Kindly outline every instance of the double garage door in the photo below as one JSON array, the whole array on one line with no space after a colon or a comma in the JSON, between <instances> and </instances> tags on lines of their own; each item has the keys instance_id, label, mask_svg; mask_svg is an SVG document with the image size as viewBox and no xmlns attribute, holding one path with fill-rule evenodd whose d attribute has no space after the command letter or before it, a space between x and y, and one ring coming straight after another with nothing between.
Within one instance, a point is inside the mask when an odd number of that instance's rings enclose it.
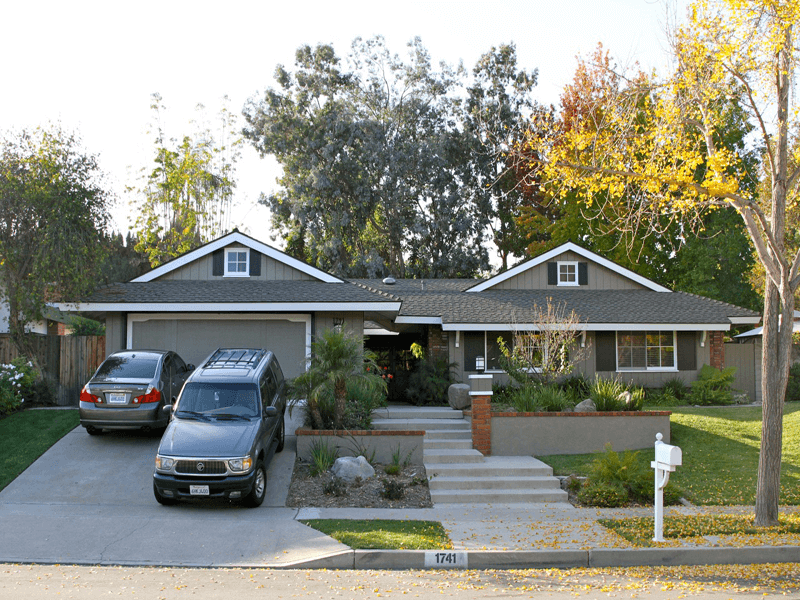
<instances>
[{"instance_id":1,"label":"double garage door","mask_svg":"<svg viewBox=\"0 0 800 600\"><path fill-rule=\"evenodd\" d=\"M129 337L132 348L170 349L175 351L188 363L199 365L211 352L221 347L265 348L275 353L286 376L294 377L303 371L310 337L311 315L254 315L250 316L204 315L177 317L173 315L128 315Z\"/></svg>"}]
</instances>

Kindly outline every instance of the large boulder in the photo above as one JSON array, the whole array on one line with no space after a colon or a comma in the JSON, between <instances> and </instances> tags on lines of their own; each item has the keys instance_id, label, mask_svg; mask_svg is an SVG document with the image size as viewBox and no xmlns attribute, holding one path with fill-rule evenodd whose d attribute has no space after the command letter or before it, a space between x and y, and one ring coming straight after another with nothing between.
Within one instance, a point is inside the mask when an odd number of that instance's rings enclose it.
<instances>
[{"instance_id":1,"label":"large boulder","mask_svg":"<svg viewBox=\"0 0 800 600\"><path fill-rule=\"evenodd\" d=\"M331 470L335 476L348 482L352 482L358 479L365 480L375 475L375 471L363 455L357 457L341 457L336 460Z\"/></svg>"},{"instance_id":2,"label":"large boulder","mask_svg":"<svg viewBox=\"0 0 800 600\"><path fill-rule=\"evenodd\" d=\"M470 386L467 384L451 384L448 389L448 402L451 407L456 410L461 410L471 406L471 399L469 394L470 390Z\"/></svg>"},{"instance_id":3,"label":"large boulder","mask_svg":"<svg viewBox=\"0 0 800 600\"><path fill-rule=\"evenodd\" d=\"M575 406L573 412L597 412L596 406L592 399L588 399L581 402Z\"/></svg>"}]
</instances>

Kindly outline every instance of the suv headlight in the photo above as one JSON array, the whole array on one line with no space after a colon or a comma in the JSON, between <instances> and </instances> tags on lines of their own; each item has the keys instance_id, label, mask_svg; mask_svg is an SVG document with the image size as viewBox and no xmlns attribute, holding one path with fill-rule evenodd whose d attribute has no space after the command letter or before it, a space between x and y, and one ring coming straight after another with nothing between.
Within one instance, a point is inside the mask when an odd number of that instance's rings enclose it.
<instances>
[{"instance_id":1,"label":"suv headlight","mask_svg":"<svg viewBox=\"0 0 800 600\"><path fill-rule=\"evenodd\" d=\"M228 467L230 471L235 472L243 473L249 471L252 467L253 462L251 457L244 457L240 458L232 459L228 460Z\"/></svg>"},{"instance_id":2,"label":"suv headlight","mask_svg":"<svg viewBox=\"0 0 800 600\"><path fill-rule=\"evenodd\" d=\"M175 461L173 458L166 457L158 455L157 454L155 462L156 470L159 471L167 472L171 471L174 465Z\"/></svg>"}]
</instances>

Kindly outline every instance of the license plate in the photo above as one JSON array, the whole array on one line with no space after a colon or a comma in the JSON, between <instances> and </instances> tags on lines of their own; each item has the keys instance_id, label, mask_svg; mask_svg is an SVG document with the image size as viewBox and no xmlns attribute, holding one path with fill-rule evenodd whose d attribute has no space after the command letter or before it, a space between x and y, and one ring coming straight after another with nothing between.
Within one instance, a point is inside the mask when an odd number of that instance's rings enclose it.
<instances>
[{"instance_id":1,"label":"license plate","mask_svg":"<svg viewBox=\"0 0 800 600\"><path fill-rule=\"evenodd\" d=\"M209 485L190 485L190 495L209 496Z\"/></svg>"},{"instance_id":2,"label":"license plate","mask_svg":"<svg viewBox=\"0 0 800 600\"><path fill-rule=\"evenodd\" d=\"M126 404L126 394L122 393L110 393L106 396L108 396L108 404Z\"/></svg>"}]
</instances>

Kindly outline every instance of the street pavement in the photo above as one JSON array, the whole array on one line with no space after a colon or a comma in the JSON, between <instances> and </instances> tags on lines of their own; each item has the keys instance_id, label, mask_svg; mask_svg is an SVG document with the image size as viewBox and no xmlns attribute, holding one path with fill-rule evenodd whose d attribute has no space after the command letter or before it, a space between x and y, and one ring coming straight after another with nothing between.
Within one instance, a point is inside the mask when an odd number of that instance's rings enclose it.
<instances>
[{"instance_id":1,"label":"street pavement","mask_svg":"<svg viewBox=\"0 0 800 600\"><path fill-rule=\"evenodd\" d=\"M295 459L296 437L288 436L285 450L275 456L268 469L268 496L262 508L248 509L226 502L185 503L168 507L157 504L152 493L153 462L159 437L136 432L114 432L91 437L80 427L69 433L0 493L0 563L246 567L407 569L416 568L507 568L800 562L800 548L793 539L752 547L730 547L725 540L710 538L671 547L635 549L597 523L598 518L620 516L650 516L651 509L580 509L567 504L483 505L440 505L426 509L296 509L284 507ZM441 521L453 541L453 552L413 551L360 551L351 549L300 522L312 518L407 519ZM667 513L689 514L705 511L691 507L668 508Z\"/></svg>"}]
</instances>

